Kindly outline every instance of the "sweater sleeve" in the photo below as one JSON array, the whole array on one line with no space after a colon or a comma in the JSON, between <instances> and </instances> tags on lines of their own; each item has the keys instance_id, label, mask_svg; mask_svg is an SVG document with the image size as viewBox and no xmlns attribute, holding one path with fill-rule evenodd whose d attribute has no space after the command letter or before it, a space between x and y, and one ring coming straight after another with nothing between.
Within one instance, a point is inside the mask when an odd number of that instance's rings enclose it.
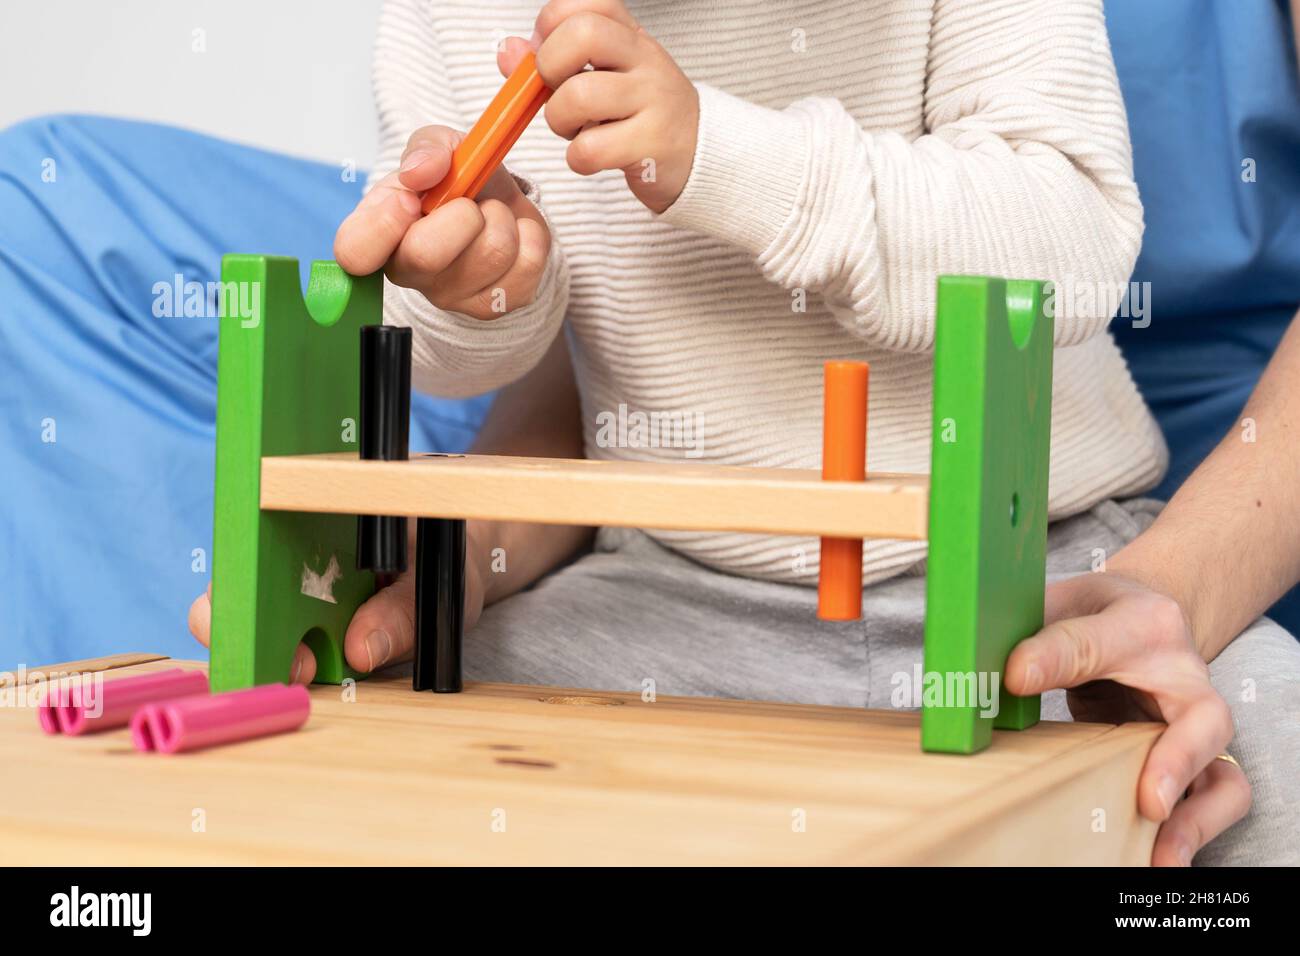
<instances>
[{"instance_id":1,"label":"sweater sleeve","mask_svg":"<svg viewBox=\"0 0 1300 956\"><path fill-rule=\"evenodd\" d=\"M532 303L489 321L435 307L421 293L385 282L384 323L413 328L413 381L417 389L449 397L480 394L518 380L541 359L560 328L567 307L569 284L567 267L559 243L553 239L543 277ZM396 169L408 138L419 127L434 124L465 130L474 120L457 107L433 25L422 0L387 0L380 15L374 53L373 86L380 127L379 157L368 178L367 189ZM545 214L537 187L512 172L527 197Z\"/></svg>"},{"instance_id":2,"label":"sweater sleeve","mask_svg":"<svg viewBox=\"0 0 1300 956\"><path fill-rule=\"evenodd\" d=\"M775 111L701 84L697 156L682 195L660 218L735 243L750 253L770 281L820 294L840 322L862 338L889 349L923 351L933 347L936 276L943 274L983 274L1057 282L1056 343L1076 345L1104 329L1132 272L1143 228L1125 115L1099 0L936 0L931 32L922 136L915 139L863 130L837 99L809 98Z\"/></svg>"}]
</instances>

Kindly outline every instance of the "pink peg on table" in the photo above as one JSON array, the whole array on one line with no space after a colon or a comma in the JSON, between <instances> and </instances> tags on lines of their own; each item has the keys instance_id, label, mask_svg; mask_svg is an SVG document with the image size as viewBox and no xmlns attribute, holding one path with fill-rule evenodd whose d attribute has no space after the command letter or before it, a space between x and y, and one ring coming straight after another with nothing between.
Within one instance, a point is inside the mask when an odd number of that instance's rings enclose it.
<instances>
[{"instance_id":1,"label":"pink peg on table","mask_svg":"<svg viewBox=\"0 0 1300 956\"><path fill-rule=\"evenodd\" d=\"M126 726L140 706L153 702L206 694L210 688L206 675L200 671L173 668L168 670L103 681L98 675L84 675L78 678L68 678L53 684L38 709L39 726L49 734L82 735Z\"/></svg>"},{"instance_id":2,"label":"pink peg on table","mask_svg":"<svg viewBox=\"0 0 1300 956\"><path fill-rule=\"evenodd\" d=\"M306 687L299 685L269 684L244 690L151 703L141 708L131 721L131 732L134 745L138 751L171 754L295 730L307 721L310 710L310 698Z\"/></svg>"}]
</instances>

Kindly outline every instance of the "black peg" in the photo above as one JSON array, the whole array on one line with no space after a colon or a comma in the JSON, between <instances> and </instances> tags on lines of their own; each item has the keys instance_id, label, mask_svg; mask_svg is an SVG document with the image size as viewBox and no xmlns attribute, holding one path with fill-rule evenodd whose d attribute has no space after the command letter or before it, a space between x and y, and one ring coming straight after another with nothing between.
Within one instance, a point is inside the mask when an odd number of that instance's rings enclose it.
<instances>
[{"instance_id":1,"label":"black peg","mask_svg":"<svg viewBox=\"0 0 1300 956\"><path fill-rule=\"evenodd\" d=\"M416 546L415 648L413 678L413 689L418 691L431 689L436 693L456 693L462 690L463 615L465 592L466 522L462 519L417 518Z\"/></svg>"},{"instance_id":2,"label":"black peg","mask_svg":"<svg viewBox=\"0 0 1300 956\"><path fill-rule=\"evenodd\" d=\"M364 460L406 460L409 456L412 334L410 328L372 324L361 327L360 360L360 458ZM403 517L364 515L357 519L357 568L380 573L401 573L407 566L407 519Z\"/></svg>"}]
</instances>

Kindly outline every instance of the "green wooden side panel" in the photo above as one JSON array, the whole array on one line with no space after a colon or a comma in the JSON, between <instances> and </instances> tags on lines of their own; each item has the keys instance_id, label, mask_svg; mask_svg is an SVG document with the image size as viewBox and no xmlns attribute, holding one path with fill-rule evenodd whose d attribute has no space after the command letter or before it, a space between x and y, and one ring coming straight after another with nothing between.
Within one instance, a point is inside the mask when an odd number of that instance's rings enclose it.
<instances>
[{"instance_id":1,"label":"green wooden side panel","mask_svg":"<svg viewBox=\"0 0 1300 956\"><path fill-rule=\"evenodd\" d=\"M1039 630L1043 624L1052 379L1053 317L1050 297L1043 282L944 276L938 282L924 668L922 743L923 750L970 754L989 745L992 728L1024 729L1039 719L1039 698L1012 698L1000 684L1006 660L1015 644ZM996 717L989 716L987 704L996 689Z\"/></svg>"},{"instance_id":2,"label":"green wooden side panel","mask_svg":"<svg viewBox=\"0 0 1300 956\"><path fill-rule=\"evenodd\" d=\"M382 276L352 278L333 262L315 261L304 298L296 258L228 254L223 260L223 289L219 339L212 610L211 683L216 692L288 680L295 646L305 638L316 655L318 682L336 683L355 674L342 659L342 639L354 611L374 590L373 575L355 569L356 516L260 511L260 461L263 456L355 450L359 415L359 328L382 320ZM305 572L332 578L332 602L303 594Z\"/></svg>"}]
</instances>

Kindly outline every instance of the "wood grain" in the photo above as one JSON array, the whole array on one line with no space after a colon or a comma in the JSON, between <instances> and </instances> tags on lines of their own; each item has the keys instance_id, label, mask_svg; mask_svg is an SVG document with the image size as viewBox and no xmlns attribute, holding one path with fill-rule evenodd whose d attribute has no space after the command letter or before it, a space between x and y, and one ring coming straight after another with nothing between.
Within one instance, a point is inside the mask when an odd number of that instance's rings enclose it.
<instances>
[{"instance_id":1,"label":"wood grain","mask_svg":"<svg viewBox=\"0 0 1300 956\"><path fill-rule=\"evenodd\" d=\"M260 502L262 509L332 513L405 515L564 524L920 540L926 537L928 482L923 476L875 474L863 482L824 482L817 471L708 465L480 456L418 456L406 461L362 461L352 454L263 457Z\"/></svg>"},{"instance_id":2,"label":"wood grain","mask_svg":"<svg viewBox=\"0 0 1300 956\"><path fill-rule=\"evenodd\" d=\"M0 759L13 770L0 800L0 864L367 864L659 864L1146 863L1155 828L1135 815L1135 780L1160 725L1041 724L1024 732L996 732L990 749L974 756L921 754L915 714L669 697L648 704L635 695L473 683L460 695L415 694L398 673L360 682L350 703L341 687L313 687L313 716L301 732L174 758L136 754L122 731L87 738L46 738L29 710L0 710ZM116 671L119 675L178 665L162 660ZM202 811L204 830L194 831L195 811Z\"/></svg>"},{"instance_id":3,"label":"wood grain","mask_svg":"<svg viewBox=\"0 0 1300 956\"><path fill-rule=\"evenodd\" d=\"M14 672L0 672L0 687L16 683L27 684L46 681L60 677L70 675L105 672L134 665L165 659L163 655L142 653L124 653L62 663L30 667Z\"/></svg>"}]
</instances>

